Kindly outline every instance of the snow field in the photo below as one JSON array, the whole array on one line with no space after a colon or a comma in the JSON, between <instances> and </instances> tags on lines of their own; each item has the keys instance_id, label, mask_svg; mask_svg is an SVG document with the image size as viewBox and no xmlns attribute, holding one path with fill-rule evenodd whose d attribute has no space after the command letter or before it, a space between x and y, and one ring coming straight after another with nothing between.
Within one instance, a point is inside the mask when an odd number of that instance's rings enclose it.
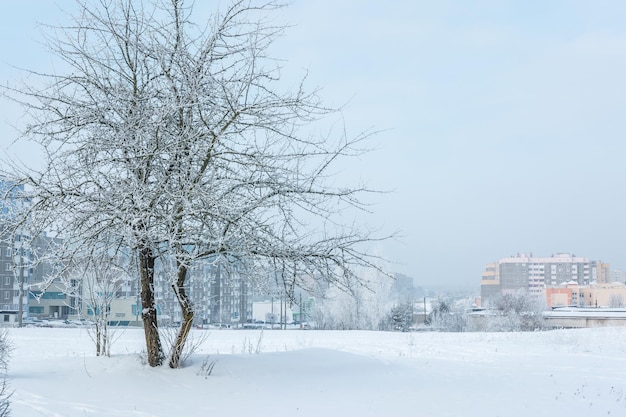
<instances>
[{"instance_id":1,"label":"snow field","mask_svg":"<svg viewBox=\"0 0 626 417\"><path fill-rule=\"evenodd\" d=\"M194 330L191 337L199 344L183 369L151 368L142 364L143 330L125 329L115 332L111 358L97 357L86 329L25 328L9 330L14 347L9 376L14 393L12 400L13 417L130 416L153 417L225 415L232 416L264 416L277 415L310 416L503 416L626 416L626 329L616 328L570 330L530 333L400 333L360 331Z\"/></svg>"}]
</instances>

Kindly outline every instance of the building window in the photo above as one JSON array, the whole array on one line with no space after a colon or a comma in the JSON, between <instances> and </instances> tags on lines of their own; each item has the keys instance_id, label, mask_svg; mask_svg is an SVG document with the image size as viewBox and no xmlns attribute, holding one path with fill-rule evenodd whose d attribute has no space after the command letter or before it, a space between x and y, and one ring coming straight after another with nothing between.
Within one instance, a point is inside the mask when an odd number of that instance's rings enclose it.
<instances>
[{"instance_id":1,"label":"building window","mask_svg":"<svg viewBox=\"0 0 626 417\"><path fill-rule=\"evenodd\" d=\"M11 297L10 298L11 292L9 291L5 291L4 294L4 298L5 300L9 300Z\"/></svg>"},{"instance_id":2,"label":"building window","mask_svg":"<svg viewBox=\"0 0 626 417\"><path fill-rule=\"evenodd\" d=\"M8 247L6 248L5 249L5 257L10 258L12 255L12 249Z\"/></svg>"},{"instance_id":3,"label":"building window","mask_svg":"<svg viewBox=\"0 0 626 417\"><path fill-rule=\"evenodd\" d=\"M30 291L28 297L29 295L29 299L36 299L53 300L57 299L59 300L68 298L66 294L62 292L48 292L34 291Z\"/></svg>"},{"instance_id":4,"label":"building window","mask_svg":"<svg viewBox=\"0 0 626 417\"><path fill-rule=\"evenodd\" d=\"M4 322L9 322L10 320L10 316L8 315L4 315Z\"/></svg>"},{"instance_id":5,"label":"building window","mask_svg":"<svg viewBox=\"0 0 626 417\"><path fill-rule=\"evenodd\" d=\"M11 277L5 277L4 280L4 285L7 286L11 285L11 281L12 281Z\"/></svg>"},{"instance_id":6,"label":"building window","mask_svg":"<svg viewBox=\"0 0 626 417\"><path fill-rule=\"evenodd\" d=\"M8 263L5 263L5 271L11 271L13 270L12 265L10 262L6 262Z\"/></svg>"},{"instance_id":7,"label":"building window","mask_svg":"<svg viewBox=\"0 0 626 417\"><path fill-rule=\"evenodd\" d=\"M28 311L29 309L29 314L43 314L43 311L44 307L42 306L29 306Z\"/></svg>"}]
</instances>

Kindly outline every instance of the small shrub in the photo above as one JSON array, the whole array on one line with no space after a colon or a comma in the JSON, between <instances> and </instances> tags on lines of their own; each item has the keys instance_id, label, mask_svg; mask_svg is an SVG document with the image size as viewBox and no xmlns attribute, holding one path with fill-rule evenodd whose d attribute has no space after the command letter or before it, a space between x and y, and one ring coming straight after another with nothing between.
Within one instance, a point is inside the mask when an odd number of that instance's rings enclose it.
<instances>
[{"instance_id":1,"label":"small shrub","mask_svg":"<svg viewBox=\"0 0 626 417\"><path fill-rule=\"evenodd\" d=\"M210 332L194 333L190 333L186 341L180 358L179 367L181 368L185 366L190 356L196 352L206 341L210 335ZM168 326L170 327L160 327L159 330L161 337L164 341L164 345L171 351L173 349L177 339L179 328Z\"/></svg>"},{"instance_id":2,"label":"small shrub","mask_svg":"<svg viewBox=\"0 0 626 417\"><path fill-rule=\"evenodd\" d=\"M443 298L439 298L432 303L432 309L427 318L426 322L432 329L447 332L462 332L466 330L467 326L467 315L462 311L455 311L454 306L451 300Z\"/></svg>"},{"instance_id":3,"label":"small shrub","mask_svg":"<svg viewBox=\"0 0 626 417\"><path fill-rule=\"evenodd\" d=\"M262 352L263 348L262 342L263 340L263 331L261 331L256 342L256 345L252 343L252 340L246 337L243 342L241 353L245 353L252 354L252 353L259 354Z\"/></svg>"},{"instance_id":4,"label":"small shrub","mask_svg":"<svg viewBox=\"0 0 626 417\"><path fill-rule=\"evenodd\" d=\"M7 379L7 374L9 362L12 350L12 346L8 336L8 332L5 330L1 330L0 333L0 417L10 417L10 398L12 394Z\"/></svg>"},{"instance_id":5,"label":"small shrub","mask_svg":"<svg viewBox=\"0 0 626 417\"><path fill-rule=\"evenodd\" d=\"M214 368L217 363L217 360L211 360L209 355L207 355L203 361L201 365L200 369L197 373L198 376L203 376L206 380L212 373Z\"/></svg>"}]
</instances>

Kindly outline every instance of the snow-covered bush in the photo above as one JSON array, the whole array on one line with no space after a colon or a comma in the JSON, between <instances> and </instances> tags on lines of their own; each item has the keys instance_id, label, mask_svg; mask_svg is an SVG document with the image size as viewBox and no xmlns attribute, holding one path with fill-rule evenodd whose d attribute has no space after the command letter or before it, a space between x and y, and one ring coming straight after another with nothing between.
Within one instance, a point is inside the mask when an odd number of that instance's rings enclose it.
<instances>
[{"instance_id":1,"label":"snow-covered bush","mask_svg":"<svg viewBox=\"0 0 626 417\"><path fill-rule=\"evenodd\" d=\"M1 330L0 333L0 417L9 417L10 413L10 398L11 394L6 377L8 367L8 363L11 355L12 347L6 330Z\"/></svg>"},{"instance_id":2,"label":"snow-covered bush","mask_svg":"<svg viewBox=\"0 0 626 417\"><path fill-rule=\"evenodd\" d=\"M381 321L379 326L380 330L409 331L413 324L413 317L414 309L413 302L407 301L392 308L386 316Z\"/></svg>"},{"instance_id":3,"label":"snow-covered bush","mask_svg":"<svg viewBox=\"0 0 626 417\"><path fill-rule=\"evenodd\" d=\"M431 302L431 311L426 320L426 324L435 330L451 332L461 332L465 331L467 323L466 314L462 309L458 309L450 299L444 298L439 298Z\"/></svg>"},{"instance_id":4,"label":"snow-covered bush","mask_svg":"<svg viewBox=\"0 0 626 417\"><path fill-rule=\"evenodd\" d=\"M186 366L190 357L199 350L209 337L210 333L208 332L203 331L199 332L190 332L188 339L180 353L180 360L178 364L178 368L182 368ZM160 336L164 343L164 346L171 351L175 345L178 332L177 328L173 326L163 326L159 328ZM171 354L168 350L166 353Z\"/></svg>"},{"instance_id":5,"label":"snow-covered bush","mask_svg":"<svg viewBox=\"0 0 626 417\"><path fill-rule=\"evenodd\" d=\"M487 331L531 331L543 329L544 322L542 313L543 307L537 299L526 293L519 293L515 294L504 294L494 301L494 315L489 317Z\"/></svg>"}]
</instances>

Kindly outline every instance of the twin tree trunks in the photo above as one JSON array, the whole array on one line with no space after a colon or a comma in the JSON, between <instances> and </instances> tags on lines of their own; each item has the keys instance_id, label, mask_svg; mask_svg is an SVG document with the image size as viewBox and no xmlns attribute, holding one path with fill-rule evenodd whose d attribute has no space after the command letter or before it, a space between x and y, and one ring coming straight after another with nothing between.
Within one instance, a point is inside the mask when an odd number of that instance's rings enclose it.
<instances>
[{"instance_id":1,"label":"twin tree trunks","mask_svg":"<svg viewBox=\"0 0 626 417\"><path fill-rule=\"evenodd\" d=\"M140 250L141 295L142 303L142 313L147 351L148 364L153 367L162 365L164 358L163 348L159 336L154 290L154 270L156 258L150 248L145 247ZM177 262L177 280L172 286L182 312L182 318L181 325L170 353L169 364L170 368L178 368L185 343L192 326L194 315L192 304L184 288L184 284L188 269L183 263Z\"/></svg>"}]
</instances>

